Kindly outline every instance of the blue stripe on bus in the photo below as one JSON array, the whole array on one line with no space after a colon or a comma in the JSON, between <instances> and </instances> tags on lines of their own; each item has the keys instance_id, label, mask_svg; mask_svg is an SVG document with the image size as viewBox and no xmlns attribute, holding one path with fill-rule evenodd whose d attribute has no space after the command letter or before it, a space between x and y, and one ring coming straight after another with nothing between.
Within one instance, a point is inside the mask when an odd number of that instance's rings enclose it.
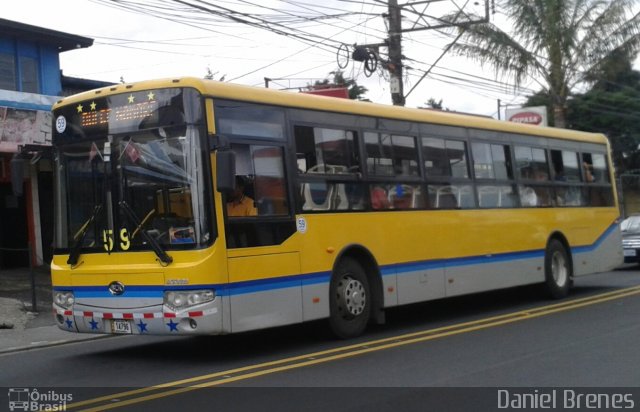
<instances>
[{"instance_id":1,"label":"blue stripe on bus","mask_svg":"<svg viewBox=\"0 0 640 412\"><path fill-rule=\"evenodd\" d=\"M573 247L571 249L572 253L575 254L590 252L596 250L604 242L606 238L614 232L618 226L617 224L612 224L593 244L589 245Z\"/></svg>"},{"instance_id":2,"label":"blue stripe on bus","mask_svg":"<svg viewBox=\"0 0 640 412\"><path fill-rule=\"evenodd\" d=\"M331 271L313 273L287 276L270 279L264 279L223 284L207 284L178 286L166 285L155 286L127 285L124 294L118 298L145 297L161 298L165 290L190 290L215 289L217 296L231 296L289 288L330 283ZM420 261L380 266L381 276L401 275L423 270L428 270L484 264L496 263L544 257L545 250L536 250L446 259ZM113 298L109 291L107 286L94 286L72 287L57 286L52 289L59 291L65 291L72 290L77 298ZM573 254L590 252L598 248L617 228L617 224L612 224L593 244L571 248Z\"/></svg>"}]
</instances>

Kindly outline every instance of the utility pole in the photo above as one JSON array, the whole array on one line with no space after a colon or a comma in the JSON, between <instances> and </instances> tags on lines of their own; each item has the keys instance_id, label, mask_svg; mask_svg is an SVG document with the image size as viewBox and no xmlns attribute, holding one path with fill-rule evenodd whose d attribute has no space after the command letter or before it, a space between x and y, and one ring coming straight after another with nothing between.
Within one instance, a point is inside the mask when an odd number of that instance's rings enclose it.
<instances>
[{"instance_id":1,"label":"utility pole","mask_svg":"<svg viewBox=\"0 0 640 412\"><path fill-rule=\"evenodd\" d=\"M405 106L405 101L403 82L403 73L402 54L401 41L402 37L401 14L401 9L398 4L397 0L389 0L388 5L389 26L388 37L388 51L389 57L388 68L390 75L390 87L393 105Z\"/></svg>"},{"instance_id":2,"label":"utility pole","mask_svg":"<svg viewBox=\"0 0 640 412\"><path fill-rule=\"evenodd\" d=\"M473 12L468 13L462 9L470 2L468 0L463 7L457 4L458 0L449 0L455 7L454 12L437 17L426 13L427 8L433 3L446 3L448 0L415 0L398 6L398 0L387 0L388 12L385 16L388 20L388 36L384 43L361 45L354 45L353 53L349 53L347 44L342 44L338 51L338 65L343 70L348 64L349 57L355 61L364 63L364 73L368 78L376 69L379 61L388 72L390 77L390 88L393 105L404 106L407 97L430 72L464 33L465 28L470 25L489 22L490 5L494 0L474 1L472 8L484 3L484 16ZM403 76L408 66L403 66L402 41L402 33L426 30L436 30L449 27L459 27L458 34L454 41L444 48L443 52L405 96L404 92ZM402 13L403 9L407 15L414 15L412 26L403 29ZM380 58L379 47L386 47L388 52L388 59ZM425 8L420 12L414 7L422 4ZM384 0L374 0L378 3L384 3ZM342 60L345 65L340 65Z\"/></svg>"}]
</instances>

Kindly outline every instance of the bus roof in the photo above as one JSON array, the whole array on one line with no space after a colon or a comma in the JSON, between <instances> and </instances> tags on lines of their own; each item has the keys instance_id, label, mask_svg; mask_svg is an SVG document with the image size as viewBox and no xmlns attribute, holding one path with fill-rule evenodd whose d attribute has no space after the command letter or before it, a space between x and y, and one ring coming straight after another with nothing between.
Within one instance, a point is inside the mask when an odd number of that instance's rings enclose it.
<instances>
[{"instance_id":1,"label":"bus roof","mask_svg":"<svg viewBox=\"0 0 640 412\"><path fill-rule=\"evenodd\" d=\"M492 119L478 116L441 111L410 108L300 93L295 93L215 81L191 77L183 77L152 80L113 85L78 94L61 99L54 104L53 109L66 105L88 100L97 97L104 97L109 95L168 87L191 87L197 89L204 95L219 98L287 107L308 109L409 121L449 125L504 132L572 140L601 144L608 144L607 137L601 134L549 127L542 127Z\"/></svg>"}]
</instances>

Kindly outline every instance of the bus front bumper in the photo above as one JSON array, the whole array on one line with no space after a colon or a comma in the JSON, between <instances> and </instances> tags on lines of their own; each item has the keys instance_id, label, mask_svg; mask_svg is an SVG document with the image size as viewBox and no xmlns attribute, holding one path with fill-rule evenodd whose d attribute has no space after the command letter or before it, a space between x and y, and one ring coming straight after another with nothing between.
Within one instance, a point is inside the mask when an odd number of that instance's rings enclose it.
<instances>
[{"instance_id":1,"label":"bus front bumper","mask_svg":"<svg viewBox=\"0 0 640 412\"><path fill-rule=\"evenodd\" d=\"M59 328L69 332L102 334L167 335L206 335L223 333L222 328L221 299L217 296L213 301L179 311L171 311L166 305L159 305L133 309L123 309L103 308L75 303L72 309L65 309L53 303L54 317Z\"/></svg>"}]
</instances>

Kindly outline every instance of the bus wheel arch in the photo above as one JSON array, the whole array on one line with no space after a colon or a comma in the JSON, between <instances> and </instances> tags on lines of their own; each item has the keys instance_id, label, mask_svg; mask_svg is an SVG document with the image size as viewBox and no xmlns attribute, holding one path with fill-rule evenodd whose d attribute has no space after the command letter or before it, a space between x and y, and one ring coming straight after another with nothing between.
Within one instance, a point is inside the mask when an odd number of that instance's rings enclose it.
<instances>
[{"instance_id":1,"label":"bus wheel arch","mask_svg":"<svg viewBox=\"0 0 640 412\"><path fill-rule=\"evenodd\" d=\"M332 272L329 291L330 295L330 324L334 333L341 338L349 338L361 335L369 322L384 323L382 284L379 268L375 259L367 249L359 245L350 245L342 250L336 258ZM361 293L365 293L364 300L360 301ZM344 301L348 297L353 297L348 302Z\"/></svg>"},{"instance_id":2,"label":"bus wheel arch","mask_svg":"<svg viewBox=\"0 0 640 412\"><path fill-rule=\"evenodd\" d=\"M573 261L570 246L565 236L559 232L553 232L549 238L545 250L544 263L545 281L544 285L548 295L556 300L567 296L573 283Z\"/></svg>"}]
</instances>

